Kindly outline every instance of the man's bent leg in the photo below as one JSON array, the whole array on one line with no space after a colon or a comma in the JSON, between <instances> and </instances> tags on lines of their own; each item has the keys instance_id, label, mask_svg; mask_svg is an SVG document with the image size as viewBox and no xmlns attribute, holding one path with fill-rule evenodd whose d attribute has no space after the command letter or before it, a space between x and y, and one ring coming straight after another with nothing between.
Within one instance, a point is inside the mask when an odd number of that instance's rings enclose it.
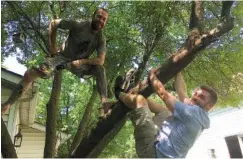
<instances>
[{"instance_id":1,"label":"man's bent leg","mask_svg":"<svg viewBox=\"0 0 243 159\"><path fill-rule=\"evenodd\" d=\"M41 77L42 78L48 78L56 68L56 66L66 62L64 57L60 56L54 56L56 57L46 58L45 60L38 68L34 68L34 67L26 71L23 78L19 83L16 89L5 103L1 104L2 110L1 114L2 113L3 114L7 111L10 106L11 105L17 101L32 85L32 83Z\"/></svg>"},{"instance_id":2,"label":"man's bent leg","mask_svg":"<svg viewBox=\"0 0 243 159\"><path fill-rule=\"evenodd\" d=\"M147 100L141 95L137 94L136 95L134 94L130 94L122 92L120 92L119 97L119 98L125 105L131 109L141 108L140 107L140 106L144 106L144 105L148 106Z\"/></svg>"},{"instance_id":3,"label":"man's bent leg","mask_svg":"<svg viewBox=\"0 0 243 159\"><path fill-rule=\"evenodd\" d=\"M114 102L108 102L107 95L107 83L105 69L103 66L97 65L93 65L90 70L93 76L94 75L96 78L97 90L100 95L101 98L102 108L100 108L100 116L105 118L110 112L110 107L111 109L112 104L114 104Z\"/></svg>"},{"instance_id":4,"label":"man's bent leg","mask_svg":"<svg viewBox=\"0 0 243 159\"><path fill-rule=\"evenodd\" d=\"M2 108L1 113L3 114L8 110L10 106L16 102L32 85L32 83L40 77L41 77L41 74L37 70L32 68L32 69L27 70L25 73L23 78L19 83L15 91L13 91L13 92L9 98L6 102L2 104Z\"/></svg>"},{"instance_id":5,"label":"man's bent leg","mask_svg":"<svg viewBox=\"0 0 243 159\"><path fill-rule=\"evenodd\" d=\"M99 109L100 111L100 116L101 118L105 118L108 114L106 113L109 112L111 106L114 105L114 102L107 102L107 84L105 70L103 66L97 65L82 65L78 68L73 68L69 69L71 72L79 77L86 78L86 77L95 76L96 78L97 90L101 98L102 106L103 107Z\"/></svg>"},{"instance_id":6,"label":"man's bent leg","mask_svg":"<svg viewBox=\"0 0 243 159\"><path fill-rule=\"evenodd\" d=\"M96 77L96 81L98 93L100 94L101 98L103 101L104 102L106 101L107 97L107 84L106 77L105 68L102 66L98 65L94 65L90 68L92 69L90 70L93 76L94 75Z\"/></svg>"},{"instance_id":7,"label":"man's bent leg","mask_svg":"<svg viewBox=\"0 0 243 159\"><path fill-rule=\"evenodd\" d=\"M119 95L119 99L128 107L132 109L133 109L129 114L129 116L133 124L134 128L134 134L136 147L136 151L139 158L152 158L156 157L155 153L154 140L155 142L156 131L153 120L152 119L152 114L149 108L148 109L148 104L146 100L142 95L138 95L128 94L121 92Z\"/></svg>"}]
</instances>

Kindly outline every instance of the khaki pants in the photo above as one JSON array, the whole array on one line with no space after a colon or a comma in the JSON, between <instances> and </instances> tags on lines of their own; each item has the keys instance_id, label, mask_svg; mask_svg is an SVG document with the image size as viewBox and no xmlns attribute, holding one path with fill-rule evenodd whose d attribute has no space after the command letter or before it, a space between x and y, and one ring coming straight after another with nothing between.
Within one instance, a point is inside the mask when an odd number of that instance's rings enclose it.
<instances>
[{"instance_id":1,"label":"khaki pants","mask_svg":"<svg viewBox=\"0 0 243 159\"><path fill-rule=\"evenodd\" d=\"M154 117L148 107L142 107L137 109L136 109L129 113L129 116L133 124L134 128L134 132L136 151L139 158L154 158L156 157L155 144L154 146L156 136L159 129L164 120L172 114L168 111L166 111L156 114Z\"/></svg>"}]
</instances>

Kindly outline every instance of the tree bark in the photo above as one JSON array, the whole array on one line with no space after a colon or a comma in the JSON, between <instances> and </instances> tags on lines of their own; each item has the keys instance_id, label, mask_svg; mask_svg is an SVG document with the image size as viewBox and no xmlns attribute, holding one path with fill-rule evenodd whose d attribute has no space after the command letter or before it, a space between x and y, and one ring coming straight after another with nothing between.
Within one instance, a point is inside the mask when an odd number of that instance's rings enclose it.
<instances>
[{"instance_id":1,"label":"tree bark","mask_svg":"<svg viewBox=\"0 0 243 159\"><path fill-rule=\"evenodd\" d=\"M3 158L17 158L17 155L13 144L11 138L9 134L6 126L1 116L1 153Z\"/></svg>"},{"instance_id":2,"label":"tree bark","mask_svg":"<svg viewBox=\"0 0 243 159\"><path fill-rule=\"evenodd\" d=\"M96 128L93 129L89 135L83 138L83 139L75 151L70 157L77 158L79 158L88 157L89 153L96 147L105 136L117 126L116 124L118 123L125 118L125 114L130 110L128 108L124 106L118 101L113 109L111 114L106 120L100 121L97 124Z\"/></svg>"},{"instance_id":3,"label":"tree bark","mask_svg":"<svg viewBox=\"0 0 243 159\"><path fill-rule=\"evenodd\" d=\"M204 19L204 11L203 2L199 0L200 1L192 1L191 15L190 18L189 29L191 30L195 29L196 32L201 33L202 33L203 29Z\"/></svg>"},{"instance_id":4,"label":"tree bark","mask_svg":"<svg viewBox=\"0 0 243 159\"><path fill-rule=\"evenodd\" d=\"M44 158L53 158L55 155L56 142L57 138L56 135L57 117L58 106L61 88L62 71L58 71L54 76L53 86L52 89L51 96L47 105L46 104L47 112L46 131L46 135L44 153Z\"/></svg>"},{"instance_id":5,"label":"tree bark","mask_svg":"<svg viewBox=\"0 0 243 159\"><path fill-rule=\"evenodd\" d=\"M167 82L173 77L180 71L190 64L196 57L199 53L212 43L218 40L218 37L222 36L225 33L229 32L233 27L233 20L229 16L225 14L227 21L222 21L218 26L207 33L200 35L195 36L190 33L185 43L185 46L180 49L172 56L161 66L158 69L156 73L160 81L165 84ZM91 157L91 153L108 133L114 129L120 121L124 119L126 114L130 110L120 102L118 101L112 111L112 114L104 121L100 121L97 125L97 127L93 129L91 133L83 139L78 147L71 157L77 158L86 157ZM141 94L146 98L152 94L153 92L152 88L148 82L141 87L139 94ZM228 8L230 9L229 5L232 6L232 2L230 5L228 2ZM198 24L198 22L195 23Z\"/></svg>"},{"instance_id":6,"label":"tree bark","mask_svg":"<svg viewBox=\"0 0 243 159\"><path fill-rule=\"evenodd\" d=\"M86 106L85 112L81 121L80 122L80 123L74 138L70 149L70 155L73 151L78 145L81 141L83 136L84 136L84 133L87 128L87 125L89 121L91 118L91 114L93 109L93 105L95 100L97 96L97 90L95 84L93 87L93 91L89 101Z\"/></svg>"},{"instance_id":7,"label":"tree bark","mask_svg":"<svg viewBox=\"0 0 243 159\"><path fill-rule=\"evenodd\" d=\"M118 134L121 129L125 124L127 120L127 118L125 117L121 119L115 126L112 130L108 132L100 142L96 145L94 149L92 149L92 150L87 157L88 158L98 158L99 155L103 150L109 143L109 142L113 140L114 137Z\"/></svg>"}]
</instances>

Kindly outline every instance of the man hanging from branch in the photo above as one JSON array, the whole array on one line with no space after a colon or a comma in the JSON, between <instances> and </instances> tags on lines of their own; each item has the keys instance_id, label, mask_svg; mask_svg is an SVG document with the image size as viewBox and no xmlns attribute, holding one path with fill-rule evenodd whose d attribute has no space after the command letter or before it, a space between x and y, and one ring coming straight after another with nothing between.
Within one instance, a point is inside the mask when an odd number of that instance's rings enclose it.
<instances>
[{"instance_id":1,"label":"man hanging from branch","mask_svg":"<svg viewBox=\"0 0 243 159\"><path fill-rule=\"evenodd\" d=\"M32 83L39 78L47 78L51 76L54 72L60 69L67 69L71 72L79 77L87 78L87 76L95 76L97 85L98 91L101 97L102 106L100 115L102 116L108 111L109 107L107 100L107 84L105 70L103 66L105 60L106 50L106 41L102 31L106 24L108 16L107 10L103 8L100 8L95 11L93 15L92 20L88 20L79 22L72 20L55 19L50 23L49 32L49 47L50 57L46 58L44 62L37 68L32 68L27 70L22 81L20 82L18 90L14 92L11 96L2 106L2 108L5 107L4 112L16 101L20 98L23 93L31 87ZM57 50L56 47L56 32L58 28L70 31L67 40L63 44L61 48ZM95 49L97 53L97 58L89 59L89 58Z\"/></svg>"},{"instance_id":2,"label":"man hanging from branch","mask_svg":"<svg viewBox=\"0 0 243 159\"><path fill-rule=\"evenodd\" d=\"M164 86L158 79L155 73L155 69L151 69L148 79L153 89L156 93L163 101L165 103L166 107L159 104L149 99L145 99L142 95L130 93L124 93L123 89L119 86L122 81L116 80L115 89L115 94L117 98L133 111L128 114L134 126L134 133L136 145L136 151L139 158L152 158L156 157L161 158L183 158L185 157L197 138L202 132L205 129L209 128L210 122L208 115L208 111L214 106L217 100L217 94L211 87L203 86L196 88L192 97L188 98L185 84L181 74L177 74L175 81L175 88L178 94L179 101L177 101L176 97L166 91ZM155 112L155 116L151 115ZM156 127L157 124L160 128Z\"/></svg>"}]
</instances>

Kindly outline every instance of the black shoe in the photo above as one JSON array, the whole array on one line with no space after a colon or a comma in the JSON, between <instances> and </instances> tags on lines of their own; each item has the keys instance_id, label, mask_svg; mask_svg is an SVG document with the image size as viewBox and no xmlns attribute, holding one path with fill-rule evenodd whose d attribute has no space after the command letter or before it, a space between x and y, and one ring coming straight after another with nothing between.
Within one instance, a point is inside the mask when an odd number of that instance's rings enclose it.
<instances>
[{"instance_id":1,"label":"black shoe","mask_svg":"<svg viewBox=\"0 0 243 159\"><path fill-rule=\"evenodd\" d=\"M123 81L124 81L122 77L123 76L118 76L116 79L114 89L115 96L118 100L119 98L119 96L120 92L124 92L124 89L122 89Z\"/></svg>"},{"instance_id":2,"label":"black shoe","mask_svg":"<svg viewBox=\"0 0 243 159\"><path fill-rule=\"evenodd\" d=\"M115 95L118 100L119 98L119 93L121 92L125 92L125 93L129 91L131 88L135 87L135 78L136 70L134 69L130 69L126 74L124 79L122 76L118 76L116 79L115 84Z\"/></svg>"},{"instance_id":3,"label":"black shoe","mask_svg":"<svg viewBox=\"0 0 243 159\"><path fill-rule=\"evenodd\" d=\"M127 92L132 88L136 86L135 83L135 77L137 70L132 68L133 69L131 69L126 73L125 78L123 81L122 87L120 88L124 89L125 92Z\"/></svg>"}]
</instances>

